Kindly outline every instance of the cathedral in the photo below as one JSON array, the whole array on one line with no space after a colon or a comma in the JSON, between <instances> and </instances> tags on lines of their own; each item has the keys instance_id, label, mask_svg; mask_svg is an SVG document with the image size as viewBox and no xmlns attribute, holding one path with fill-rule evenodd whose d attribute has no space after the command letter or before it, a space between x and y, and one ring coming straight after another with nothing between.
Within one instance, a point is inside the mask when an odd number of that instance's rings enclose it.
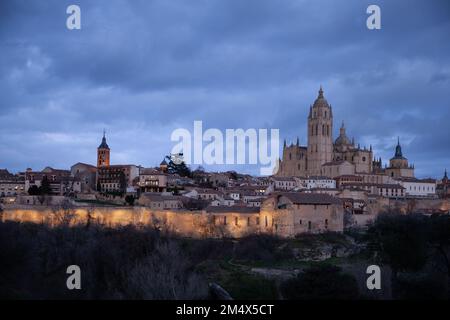
<instances>
[{"instance_id":1,"label":"cathedral","mask_svg":"<svg viewBox=\"0 0 450 320\"><path fill-rule=\"evenodd\" d=\"M388 175L392 177L414 177L414 167L408 165L408 160L403 156L399 140L394 157L390 161L389 167L383 168L381 158L375 160L372 147L367 148L356 145L354 139L348 139L343 121L340 129L339 136L333 141L333 115L332 108L325 98L321 86L317 98L309 109L307 132L307 146L300 146L298 137L295 144L287 145L284 140L282 158L278 164L277 176L284 177L294 177L326 176L333 178L342 175L353 175L358 174L369 175L376 174Z\"/></svg>"}]
</instances>

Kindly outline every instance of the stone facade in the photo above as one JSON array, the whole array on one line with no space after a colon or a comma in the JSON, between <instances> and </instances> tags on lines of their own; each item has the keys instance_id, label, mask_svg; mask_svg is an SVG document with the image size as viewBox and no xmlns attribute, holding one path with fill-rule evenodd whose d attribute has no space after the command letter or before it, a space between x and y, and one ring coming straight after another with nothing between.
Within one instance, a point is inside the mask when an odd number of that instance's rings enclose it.
<instances>
[{"instance_id":1,"label":"stone facade","mask_svg":"<svg viewBox=\"0 0 450 320\"><path fill-rule=\"evenodd\" d=\"M301 233L316 233L330 231L343 232L343 207L340 200L326 194L311 194L289 193L275 193L263 201L260 208L256 207L234 206L230 207L222 206L210 206L203 210L187 210L182 208L183 196L173 196L165 197L158 194L147 194L139 200L140 207L129 208L75 207L70 211L74 214L73 223L86 223L88 216L95 222L112 226L132 224L150 225L178 233L183 236L196 237L228 237L239 238L250 234L261 233L277 234L281 237L293 237ZM9 220L40 223L44 222L53 225L58 224L56 213L57 207L37 207L33 198L28 206L10 207L4 210L2 220Z\"/></svg>"},{"instance_id":2,"label":"stone facade","mask_svg":"<svg viewBox=\"0 0 450 320\"><path fill-rule=\"evenodd\" d=\"M292 177L327 176L331 178L343 175L378 175L376 181L369 182L386 183L386 179L379 178L380 175L388 175L393 178L400 177L414 177L414 167L409 165L407 159L403 157L399 142L396 148L395 156L391 160L388 168L383 168L381 158L375 159L372 146L364 147L355 144L354 138L349 139L343 121L340 130L339 135L333 143L333 115L332 108L325 98L321 87L318 96L314 103L309 110L307 131L307 146L300 146L298 137L296 144L284 142L282 157L279 161L276 175L282 177Z\"/></svg>"}]
</instances>

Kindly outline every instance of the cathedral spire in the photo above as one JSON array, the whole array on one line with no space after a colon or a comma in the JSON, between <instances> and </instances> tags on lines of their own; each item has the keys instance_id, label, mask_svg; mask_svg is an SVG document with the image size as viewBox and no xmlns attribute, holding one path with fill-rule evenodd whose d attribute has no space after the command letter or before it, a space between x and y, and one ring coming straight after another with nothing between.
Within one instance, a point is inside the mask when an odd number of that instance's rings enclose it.
<instances>
[{"instance_id":1,"label":"cathedral spire","mask_svg":"<svg viewBox=\"0 0 450 320\"><path fill-rule=\"evenodd\" d=\"M106 132L107 131L103 130L103 134L102 141L98 148L101 149L109 149L109 147L106 141Z\"/></svg>"},{"instance_id":2,"label":"cathedral spire","mask_svg":"<svg viewBox=\"0 0 450 320\"><path fill-rule=\"evenodd\" d=\"M402 152L401 146L400 143L399 136L398 139L398 143L396 147L395 154L395 158L401 158L403 157Z\"/></svg>"},{"instance_id":3,"label":"cathedral spire","mask_svg":"<svg viewBox=\"0 0 450 320\"><path fill-rule=\"evenodd\" d=\"M299 138L297 135L297 139L296 144L298 147L300 145L299 142Z\"/></svg>"},{"instance_id":4,"label":"cathedral spire","mask_svg":"<svg viewBox=\"0 0 450 320\"><path fill-rule=\"evenodd\" d=\"M323 93L322 85L320 85L319 93L318 98L324 98Z\"/></svg>"},{"instance_id":5,"label":"cathedral spire","mask_svg":"<svg viewBox=\"0 0 450 320\"><path fill-rule=\"evenodd\" d=\"M345 127L344 122L343 120L340 128L340 136L345 136Z\"/></svg>"}]
</instances>

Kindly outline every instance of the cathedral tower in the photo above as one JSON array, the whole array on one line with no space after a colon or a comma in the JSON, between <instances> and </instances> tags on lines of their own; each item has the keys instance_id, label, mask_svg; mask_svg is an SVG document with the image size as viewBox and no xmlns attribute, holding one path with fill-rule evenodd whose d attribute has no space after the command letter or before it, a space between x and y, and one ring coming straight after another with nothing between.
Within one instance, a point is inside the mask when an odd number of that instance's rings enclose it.
<instances>
[{"instance_id":1,"label":"cathedral tower","mask_svg":"<svg viewBox=\"0 0 450 320\"><path fill-rule=\"evenodd\" d=\"M320 87L319 94L313 105L310 108L310 112L308 118L308 135L307 156L307 171L310 176L317 176L321 175L321 166L325 163L332 161L333 153L333 137L332 139L333 121L332 108L324 97L322 87Z\"/></svg>"},{"instance_id":2,"label":"cathedral tower","mask_svg":"<svg viewBox=\"0 0 450 320\"><path fill-rule=\"evenodd\" d=\"M106 167L110 166L110 149L106 141L105 131L103 135L102 141L97 150L97 167Z\"/></svg>"}]
</instances>

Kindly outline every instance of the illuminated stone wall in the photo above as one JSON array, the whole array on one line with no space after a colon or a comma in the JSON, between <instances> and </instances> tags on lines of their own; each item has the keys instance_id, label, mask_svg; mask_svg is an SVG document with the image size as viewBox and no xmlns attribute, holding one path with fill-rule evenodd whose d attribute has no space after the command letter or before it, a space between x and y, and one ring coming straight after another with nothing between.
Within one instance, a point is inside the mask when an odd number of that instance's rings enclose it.
<instances>
[{"instance_id":1,"label":"illuminated stone wall","mask_svg":"<svg viewBox=\"0 0 450 320\"><path fill-rule=\"evenodd\" d=\"M209 214L203 211L172 210L154 210L143 207L126 208L118 207L112 207L108 208L102 207L90 207L77 208L69 210L56 210L46 207L19 206L15 207L5 208L2 214L2 221L14 221L38 223L45 223L51 226L55 226L65 222L70 222L71 225L78 224L86 224L89 219L91 223L96 223L107 226L142 225L153 226L163 230L171 231L184 236L191 237L221 237L226 236L238 238L253 233L259 232L259 227L257 223L258 213L251 214L231 212L215 214Z\"/></svg>"}]
</instances>

